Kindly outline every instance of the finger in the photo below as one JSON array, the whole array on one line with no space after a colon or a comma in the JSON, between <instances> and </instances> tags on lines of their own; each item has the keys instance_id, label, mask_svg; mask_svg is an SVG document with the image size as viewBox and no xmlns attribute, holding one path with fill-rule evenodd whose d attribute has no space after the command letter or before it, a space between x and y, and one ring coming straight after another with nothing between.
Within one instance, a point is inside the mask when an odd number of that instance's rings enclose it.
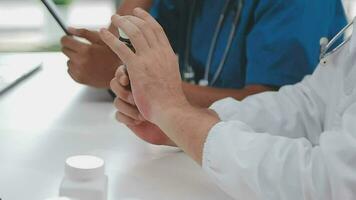
<instances>
[{"instance_id":1,"label":"finger","mask_svg":"<svg viewBox=\"0 0 356 200\"><path fill-rule=\"evenodd\" d=\"M125 87L129 85L130 84L128 74L125 66L123 65L121 65L117 70L115 76L121 85Z\"/></svg>"},{"instance_id":2,"label":"finger","mask_svg":"<svg viewBox=\"0 0 356 200\"><path fill-rule=\"evenodd\" d=\"M68 36L63 36L65 37L62 37L61 41L61 45L66 48L70 49L77 52L82 52L83 50L88 48L89 46L90 45L86 44L80 42L76 40L72 37Z\"/></svg>"},{"instance_id":3,"label":"finger","mask_svg":"<svg viewBox=\"0 0 356 200\"><path fill-rule=\"evenodd\" d=\"M73 59L77 57L78 55L79 54L74 51L68 48L64 47L62 49L63 54L67 56L69 59Z\"/></svg>"},{"instance_id":4,"label":"finger","mask_svg":"<svg viewBox=\"0 0 356 200\"><path fill-rule=\"evenodd\" d=\"M126 102L132 105L135 105L134 99L133 98L132 93L123 86L121 86L118 82L116 78L114 78L110 83L111 90L115 93L117 97Z\"/></svg>"},{"instance_id":5,"label":"finger","mask_svg":"<svg viewBox=\"0 0 356 200\"><path fill-rule=\"evenodd\" d=\"M126 66L124 65L120 65L117 69L115 75L116 78L119 79L124 75L126 75Z\"/></svg>"},{"instance_id":6,"label":"finger","mask_svg":"<svg viewBox=\"0 0 356 200\"><path fill-rule=\"evenodd\" d=\"M130 81L128 77L128 76L125 75L123 76L119 79L119 83L123 86L126 87L130 85Z\"/></svg>"},{"instance_id":7,"label":"finger","mask_svg":"<svg viewBox=\"0 0 356 200\"><path fill-rule=\"evenodd\" d=\"M139 54L149 49L149 45L146 39L140 29L133 23L125 18L118 15L114 15L112 18L112 21L115 26L123 30L124 33L129 37L132 44L135 49L135 51Z\"/></svg>"},{"instance_id":8,"label":"finger","mask_svg":"<svg viewBox=\"0 0 356 200\"><path fill-rule=\"evenodd\" d=\"M141 19L147 23L148 23L151 28L155 34L159 42L164 45L170 45L169 41L162 27L149 13L144 10L140 8L135 8L133 11L133 15Z\"/></svg>"},{"instance_id":9,"label":"finger","mask_svg":"<svg viewBox=\"0 0 356 200\"><path fill-rule=\"evenodd\" d=\"M68 31L75 36L81 37L86 39L92 43L103 43L100 37L98 32L96 31L91 31L87 29L78 29L70 27L69 26Z\"/></svg>"},{"instance_id":10,"label":"finger","mask_svg":"<svg viewBox=\"0 0 356 200\"><path fill-rule=\"evenodd\" d=\"M137 17L131 16L122 16L126 19L137 26L143 34L147 42L150 47L154 47L158 45L157 42L157 38L155 34L149 26L149 24L141 19ZM113 18L113 23L118 24L119 24L118 19L120 18L114 17Z\"/></svg>"},{"instance_id":11,"label":"finger","mask_svg":"<svg viewBox=\"0 0 356 200\"><path fill-rule=\"evenodd\" d=\"M116 111L116 119L120 122L126 125L131 126L136 126L140 124L141 123L143 122L141 121L137 121L123 114L118 111L117 113Z\"/></svg>"},{"instance_id":12,"label":"finger","mask_svg":"<svg viewBox=\"0 0 356 200\"><path fill-rule=\"evenodd\" d=\"M105 29L101 29L100 34L100 36L102 39L112 50L114 52L118 55L122 62L126 64L131 64L135 59L135 55L131 50L130 48L126 46L127 45L117 39L114 35L107 30Z\"/></svg>"},{"instance_id":13,"label":"finger","mask_svg":"<svg viewBox=\"0 0 356 200\"><path fill-rule=\"evenodd\" d=\"M136 106L134 106L125 102L119 98L117 98L114 100L114 104L117 109L122 113L131 118L135 120L142 121L144 120L142 118L139 111Z\"/></svg>"}]
</instances>

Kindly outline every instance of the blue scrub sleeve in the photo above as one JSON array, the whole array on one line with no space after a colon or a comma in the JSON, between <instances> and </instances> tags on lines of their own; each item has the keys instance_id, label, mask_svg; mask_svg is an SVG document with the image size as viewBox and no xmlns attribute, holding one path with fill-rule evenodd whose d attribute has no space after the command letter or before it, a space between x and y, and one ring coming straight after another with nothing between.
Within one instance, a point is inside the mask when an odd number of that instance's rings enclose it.
<instances>
[{"instance_id":1,"label":"blue scrub sleeve","mask_svg":"<svg viewBox=\"0 0 356 200\"><path fill-rule=\"evenodd\" d=\"M312 73L318 63L319 51L319 39L324 35L328 35L330 25L328 20L335 12L335 8L333 8L331 2L336 2L333 0L315 0L314 2L309 0L277 0L279 1L266 0L258 3L254 16L255 22L247 38L247 56L246 85L257 84L268 85L278 87L299 82L306 74ZM326 20L323 23L322 17Z\"/></svg>"}]
</instances>

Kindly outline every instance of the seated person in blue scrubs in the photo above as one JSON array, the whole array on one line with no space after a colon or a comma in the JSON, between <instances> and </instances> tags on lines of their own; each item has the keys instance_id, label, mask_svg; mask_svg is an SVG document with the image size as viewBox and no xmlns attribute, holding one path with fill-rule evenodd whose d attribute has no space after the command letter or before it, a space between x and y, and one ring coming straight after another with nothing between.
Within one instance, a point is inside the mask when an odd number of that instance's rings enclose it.
<instances>
[{"instance_id":1,"label":"seated person in blue scrubs","mask_svg":"<svg viewBox=\"0 0 356 200\"><path fill-rule=\"evenodd\" d=\"M179 55L180 67L183 78L187 81L183 86L184 91L188 99L192 104L203 107L208 107L212 102L225 97L232 97L241 100L250 95L271 90L275 90L284 85L299 82L305 75L313 72L314 68L318 62L320 50L319 41L321 37L330 37L334 35L346 24L344 11L340 0L283 0L252 0L248 1L238 0L155 0L125 0L117 12L122 15L129 14L134 7L141 6L152 13L163 27L175 51ZM97 32L73 28L69 30L76 36L87 38L93 43L92 45L84 44L67 36L62 39L63 51L69 58L68 66L70 75L77 81L94 87L109 88L109 82L114 76L114 72L121 63L117 58L100 39ZM199 83L203 86L191 84L191 82ZM113 32L117 34L117 30L109 29Z\"/></svg>"}]
</instances>

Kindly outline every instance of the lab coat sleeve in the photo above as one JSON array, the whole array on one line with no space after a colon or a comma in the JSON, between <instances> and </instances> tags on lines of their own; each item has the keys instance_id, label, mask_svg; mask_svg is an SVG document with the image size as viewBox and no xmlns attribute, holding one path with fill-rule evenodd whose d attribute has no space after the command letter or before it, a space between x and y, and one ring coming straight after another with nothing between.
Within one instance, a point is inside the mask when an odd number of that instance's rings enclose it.
<instances>
[{"instance_id":1,"label":"lab coat sleeve","mask_svg":"<svg viewBox=\"0 0 356 200\"><path fill-rule=\"evenodd\" d=\"M222 121L227 121L236 120L244 123L257 132L268 132L269 134L289 137L293 138L306 137L316 139L315 135L310 135L310 133L320 133L322 130L322 116L324 116L325 104L322 96L315 92L315 88L312 82L315 77L307 77L303 82L292 86L285 86L278 92L268 92L252 96L247 98L241 102L230 98L224 99L213 104L210 108L218 113L219 116ZM294 130L300 130L297 132Z\"/></svg>"},{"instance_id":2,"label":"lab coat sleeve","mask_svg":"<svg viewBox=\"0 0 356 200\"><path fill-rule=\"evenodd\" d=\"M252 200L256 199L277 200L301 200L306 199L315 200L319 199L326 200L350 200L356 198L356 130L356 104L343 117L343 124L341 130L321 133L320 144L314 146L305 138L296 139L270 135L266 133L258 133L244 123L239 121L221 122L212 128L205 144L203 155L203 168L218 184L226 192L237 199Z\"/></svg>"},{"instance_id":3,"label":"lab coat sleeve","mask_svg":"<svg viewBox=\"0 0 356 200\"><path fill-rule=\"evenodd\" d=\"M346 199L355 199L356 195L356 144L356 104L350 106L342 117L342 128L339 130L323 132L323 123L326 109L325 105L328 98L328 92L333 81L325 75L329 73L326 68L320 67L314 75L306 78L303 82L296 85L282 88L280 92L270 92L251 97L241 102L230 99L225 99L214 104L211 108L216 111L221 118L221 122L215 125L210 131L203 149L203 168L220 186L225 191L237 199L262 199L273 200L286 199L290 200L313 199L333 200Z\"/></svg>"},{"instance_id":4,"label":"lab coat sleeve","mask_svg":"<svg viewBox=\"0 0 356 200\"><path fill-rule=\"evenodd\" d=\"M203 168L220 186L225 191L237 199L267 199L274 200L285 199L292 200L311 199L336 200L355 199L356 195L356 104L352 104L344 113L338 113L341 119L341 129L323 132L325 112L331 93L335 80L331 78L339 76L332 67L319 66L313 75L306 78L299 84L284 87L278 92L268 92L250 97L241 102L230 99L224 99L214 104L210 107L217 112L221 121L210 130L203 149Z\"/></svg>"}]
</instances>

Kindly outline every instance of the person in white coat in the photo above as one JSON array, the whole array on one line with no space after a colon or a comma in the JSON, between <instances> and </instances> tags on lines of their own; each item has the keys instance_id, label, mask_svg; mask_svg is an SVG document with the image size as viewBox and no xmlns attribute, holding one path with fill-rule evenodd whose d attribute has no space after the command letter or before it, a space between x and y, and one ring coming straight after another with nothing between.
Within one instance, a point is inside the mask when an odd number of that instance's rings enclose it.
<instances>
[{"instance_id":1,"label":"person in white coat","mask_svg":"<svg viewBox=\"0 0 356 200\"><path fill-rule=\"evenodd\" d=\"M312 75L307 77L300 83L282 88L277 92L268 92L250 97L241 102L230 98L215 102L209 110L194 107L188 103L182 91L177 60L161 27L149 14L140 9L135 9L133 17L113 16L113 23L129 36L137 53L132 52L105 29L101 31L101 37L122 60L127 67L129 78L121 66L111 84L113 90L118 96L114 104L118 108L117 119L127 125L141 138L153 144L176 145L197 161L222 189L237 199L299 200L303 199L342 200L356 199L356 33L344 46L325 58Z\"/></svg>"}]
</instances>

